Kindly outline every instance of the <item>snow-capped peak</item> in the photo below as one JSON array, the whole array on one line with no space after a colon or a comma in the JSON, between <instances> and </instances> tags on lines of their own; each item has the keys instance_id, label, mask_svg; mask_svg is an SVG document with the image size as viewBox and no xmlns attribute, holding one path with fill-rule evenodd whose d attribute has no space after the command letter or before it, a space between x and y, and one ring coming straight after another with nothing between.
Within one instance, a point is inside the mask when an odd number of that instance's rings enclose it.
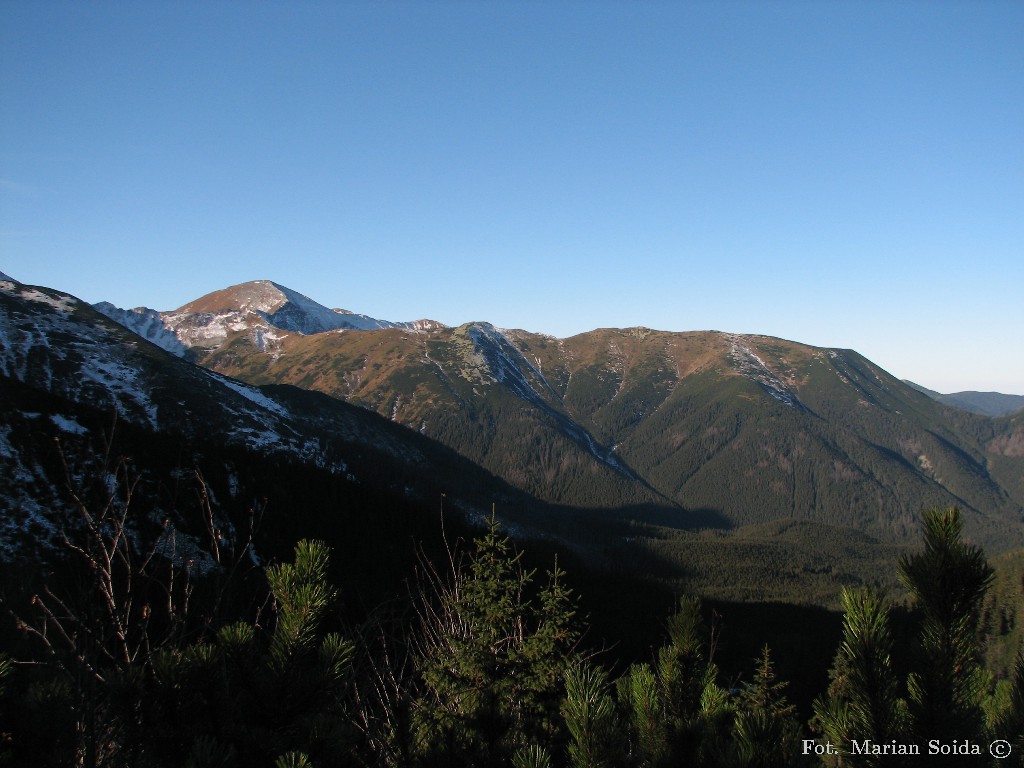
<instances>
[{"instance_id":1,"label":"snow-capped peak","mask_svg":"<svg viewBox=\"0 0 1024 768\"><path fill-rule=\"evenodd\" d=\"M423 330L445 326L434 321L392 322L340 309L330 309L299 292L269 280L258 280L237 285L208 294L174 311L160 314L164 322L187 346L217 347L232 332L251 330L265 338L274 330L310 335L332 331L363 331L395 328Z\"/></svg>"}]
</instances>

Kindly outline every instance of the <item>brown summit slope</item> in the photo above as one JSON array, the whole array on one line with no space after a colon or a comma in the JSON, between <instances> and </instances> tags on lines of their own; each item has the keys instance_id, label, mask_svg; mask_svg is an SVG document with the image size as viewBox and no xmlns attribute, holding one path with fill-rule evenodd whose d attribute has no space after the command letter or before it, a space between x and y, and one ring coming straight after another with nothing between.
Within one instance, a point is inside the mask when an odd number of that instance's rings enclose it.
<instances>
[{"instance_id":1,"label":"brown summit slope","mask_svg":"<svg viewBox=\"0 0 1024 768\"><path fill-rule=\"evenodd\" d=\"M913 539L921 507L955 504L971 511L972 534L999 549L1024 542L1024 456L1017 455L1014 422L972 415L933 401L852 350L820 348L772 337L705 331L678 333L639 328L600 329L563 339L520 330L501 330L480 321L453 328L400 327L303 333L272 327L257 313L244 322L222 315L191 314L187 333L202 365L256 384L288 383L361 405L443 443L529 493L554 503L612 508L649 504L677 510L669 523L683 527L727 527L787 518L850 527L899 543ZM240 314L260 298L236 287L186 306L194 310L229 303Z\"/></svg>"}]
</instances>

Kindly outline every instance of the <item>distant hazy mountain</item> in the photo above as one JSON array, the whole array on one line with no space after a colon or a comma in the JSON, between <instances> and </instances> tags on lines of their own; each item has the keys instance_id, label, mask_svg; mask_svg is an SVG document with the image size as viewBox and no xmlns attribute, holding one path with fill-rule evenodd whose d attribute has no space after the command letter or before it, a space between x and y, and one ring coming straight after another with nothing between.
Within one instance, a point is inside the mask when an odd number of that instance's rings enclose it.
<instances>
[{"instance_id":1,"label":"distant hazy mountain","mask_svg":"<svg viewBox=\"0 0 1024 768\"><path fill-rule=\"evenodd\" d=\"M948 394L942 394L904 379L906 384L926 394L939 402L975 413L996 417L1010 415L1024 408L1024 396L994 392L967 391Z\"/></svg>"},{"instance_id":2,"label":"distant hazy mountain","mask_svg":"<svg viewBox=\"0 0 1024 768\"><path fill-rule=\"evenodd\" d=\"M254 384L291 384L363 406L439 441L535 497L550 503L616 509L654 505L676 510L672 524L685 527L726 527L788 518L855 527L882 538L899 542L915 536L919 510L926 505L958 505L969 509L973 535L1002 548L1022 539L1024 453L1015 447L1024 439L1019 422L997 422L940 405L851 350L818 348L774 338L709 332L667 333L643 328L594 330L565 340L476 322L453 328L371 321L352 326L360 332L325 332L325 308L276 284L259 281L211 294L163 317L204 366Z\"/></svg>"}]
</instances>

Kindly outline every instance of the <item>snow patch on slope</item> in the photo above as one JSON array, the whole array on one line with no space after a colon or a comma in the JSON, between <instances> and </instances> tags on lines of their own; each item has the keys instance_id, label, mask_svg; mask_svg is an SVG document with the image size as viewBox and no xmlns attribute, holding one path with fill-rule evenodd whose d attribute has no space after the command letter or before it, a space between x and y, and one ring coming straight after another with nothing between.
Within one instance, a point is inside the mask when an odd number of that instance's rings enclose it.
<instances>
[{"instance_id":1,"label":"snow patch on slope","mask_svg":"<svg viewBox=\"0 0 1024 768\"><path fill-rule=\"evenodd\" d=\"M393 327L393 324L360 315L345 313L329 309L302 294L275 283L270 283L285 300L272 312L263 310L261 313L269 324L279 329L298 332L307 335L342 329L366 330Z\"/></svg>"},{"instance_id":2,"label":"snow patch on slope","mask_svg":"<svg viewBox=\"0 0 1024 768\"><path fill-rule=\"evenodd\" d=\"M469 366L461 372L467 380L483 384L502 382L519 396L530 401L543 404L546 400L538 389L546 389L557 402L561 399L537 367L510 341L505 332L487 323L473 323L459 329L456 334L469 341L468 345L462 344L463 359Z\"/></svg>"},{"instance_id":3,"label":"snow patch on slope","mask_svg":"<svg viewBox=\"0 0 1024 768\"><path fill-rule=\"evenodd\" d=\"M794 391L787 386L749 347L744 344L741 337L735 334L724 334L730 344L729 359L733 362L740 374L759 384L767 393L777 400L790 407L805 409Z\"/></svg>"},{"instance_id":4,"label":"snow patch on slope","mask_svg":"<svg viewBox=\"0 0 1024 768\"><path fill-rule=\"evenodd\" d=\"M50 419L58 428L67 433L80 435L88 432L88 429L83 426L73 419L64 416L60 414L51 414Z\"/></svg>"},{"instance_id":5,"label":"snow patch on slope","mask_svg":"<svg viewBox=\"0 0 1024 768\"><path fill-rule=\"evenodd\" d=\"M71 311L74 305L74 299L70 296L61 294L53 296L33 288L25 287L20 292L21 297L27 300L48 305L52 307L62 315L67 316Z\"/></svg>"},{"instance_id":6,"label":"snow patch on slope","mask_svg":"<svg viewBox=\"0 0 1024 768\"><path fill-rule=\"evenodd\" d=\"M268 323L279 329L293 331L308 335L338 330L379 330L393 328L416 330L436 327L440 325L434 321L391 322L339 308L329 309L303 294L276 283L268 283L277 290L285 300L272 311L266 310L261 311Z\"/></svg>"},{"instance_id":7,"label":"snow patch on slope","mask_svg":"<svg viewBox=\"0 0 1024 768\"><path fill-rule=\"evenodd\" d=\"M33 543L45 549L51 549L58 536L57 526L48 518L50 510L38 500L44 495L39 493L37 472L25 466L21 452L11 443L12 429L6 425L0 427L0 481L6 491L0 506L0 560L11 560L25 546Z\"/></svg>"},{"instance_id":8,"label":"snow patch on slope","mask_svg":"<svg viewBox=\"0 0 1024 768\"><path fill-rule=\"evenodd\" d=\"M203 347L216 346L225 339L231 330L243 330L250 326L243 320L244 314L237 312L209 313L185 314L163 313L162 318L167 326L186 347L198 346Z\"/></svg>"},{"instance_id":9,"label":"snow patch on slope","mask_svg":"<svg viewBox=\"0 0 1024 768\"><path fill-rule=\"evenodd\" d=\"M94 383L113 395L112 402L122 416L129 416L124 407L124 401L133 401L146 416L152 429L158 428L156 407L151 401L144 387L138 383L138 370L125 364L121 361L98 356L84 362L79 372L81 378Z\"/></svg>"},{"instance_id":10,"label":"snow patch on slope","mask_svg":"<svg viewBox=\"0 0 1024 768\"><path fill-rule=\"evenodd\" d=\"M227 387L261 408L282 417L289 417L289 412L284 407L255 388L232 379L209 372L221 384Z\"/></svg>"},{"instance_id":11,"label":"snow patch on slope","mask_svg":"<svg viewBox=\"0 0 1024 768\"><path fill-rule=\"evenodd\" d=\"M100 302L92 305L97 311L145 339L155 344L165 350L179 357L186 357L188 348L165 323L159 312L148 308L142 307L129 310L119 308L108 302Z\"/></svg>"},{"instance_id":12,"label":"snow patch on slope","mask_svg":"<svg viewBox=\"0 0 1024 768\"><path fill-rule=\"evenodd\" d=\"M462 331L471 345L470 349L463 348L463 358L471 367L461 372L468 381L484 384L500 382L519 397L533 403L546 412L560 427L563 432L601 462L627 477L634 477L622 464L614 454L596 442L587 430L564 413L551 406L525 371L532 375L536 383L550 392L556 402L562 401L543 375L508 338L503 331L487 323L474 323L457 330L457 337Z\"/></svg>"}]
</instances>

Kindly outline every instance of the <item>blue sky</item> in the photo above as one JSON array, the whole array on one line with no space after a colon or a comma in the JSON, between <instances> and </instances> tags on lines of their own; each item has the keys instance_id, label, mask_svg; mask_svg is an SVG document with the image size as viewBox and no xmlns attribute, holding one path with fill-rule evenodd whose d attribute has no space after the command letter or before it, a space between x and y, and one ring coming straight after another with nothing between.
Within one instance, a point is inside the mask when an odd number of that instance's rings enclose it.
<instances>
[{"instance_id":1,"label":"blue sky","mask_svg":"<svg viewBox=\"0 0 1024 768\"><path fill-rule=\"evenodd\" d=\"M822 346L853 347L895 374L945 392L979 388L1024 394L1024 6L1017 2L365 3L71 3L0 0L0 270L20 280L59 288L89 300L169 310L214 289L252 279L271 278L324 303L396 321L428 316L452 324L475 320L566 336L599 327L641 325L668 330L719 330L773 335Z\"/></svg>"}]
</instances>

